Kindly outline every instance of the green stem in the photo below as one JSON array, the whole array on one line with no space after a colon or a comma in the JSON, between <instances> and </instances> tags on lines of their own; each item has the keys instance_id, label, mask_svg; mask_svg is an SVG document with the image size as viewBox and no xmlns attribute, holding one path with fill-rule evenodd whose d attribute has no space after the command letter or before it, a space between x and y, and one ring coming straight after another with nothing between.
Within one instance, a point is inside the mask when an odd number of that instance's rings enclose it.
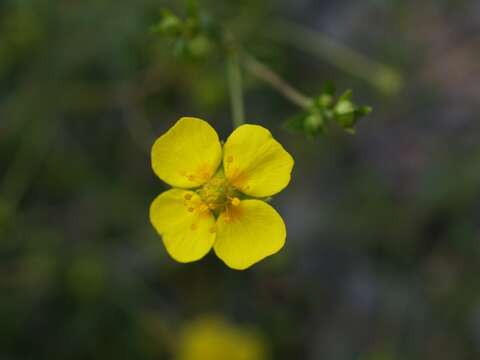
<instances>
[{"instance_id":1,"label":"green stem","mask_svg":"<svg viewBox=\"0 0 480 360\"><path fill-rule=\"evenodd\" d=\"M279 92L286 98L296 105L304 109L309 109L312 103L312 99L308 97L292 86L267 66L248 54L244 54L242 58L245 69L255 76L266 82Z\"/></svg>"},{"instance_id":2,"label":"green stem","mask_svg":"<svg viewBox=\"0 0 480 360\"><path fill-rule=\"evenodd\" d=\"M346 46L335 41L321 33L288 21L277 21L271 28L271 36L278 40L286 43L299 49L320 57L332 65L337 67L346 72L363 79L368 82L382 92L389 94L397 93L403 85L403 79L397 71L386 65L371 59L365 55L361 54Z\"/></svg>"},{"instance_id":3,"label":"green stem","mask_svg":"<svg viewBox=\"0 0 480 360\"><path fill-rule=\"evenodd\" d=\"M229 55L227 61L227 74L230 98L232 113L232 119L234 128L244 124L244 104L243 100L242 77L241 70L239 65L238 56L236 52L232 51Z\"/></svg>"}]
</instances>

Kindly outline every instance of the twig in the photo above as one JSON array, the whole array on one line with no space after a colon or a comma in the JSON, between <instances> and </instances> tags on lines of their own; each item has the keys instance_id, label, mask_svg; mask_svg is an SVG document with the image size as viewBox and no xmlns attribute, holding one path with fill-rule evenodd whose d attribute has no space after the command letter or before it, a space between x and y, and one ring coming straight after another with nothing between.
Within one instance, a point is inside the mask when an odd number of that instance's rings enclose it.
<instances>
[{"instance_id":1,"label":"twig","mask_svg":"<svg viewBox=\"0 0 480 360\"><path fill-rule=\"evenodd\" d=\"M293 87L267 66L248 54L243 53L242 60L245 69L253 75L261 79L270 85L293 103L304 109L307 109L311 106L312 100Z\"/></svg>"},{"instance_id":2,"label":"twig","mask_svg":"<svg viewBox=\"0 0 480 360\"><path fill-rule=\"evenodd\" d=\"M235 128L243 124L244 122L244 105L243 100L242 77L241 70L239 64L238 58L238 54L232 51L228 56L227 63L227 74L232 113L233 124Z\"/></svg>"},{"instance_id":3,"label":"twig","mask_svg":"<svg viewBox=\"0 0 480 360\"><path fill-rule=\"evenodd\" d=\"M333 40L329 37L317 31L310 29L289 21L282 20L274 23L271 28L270 36L278 41L286 43L299 49L320 57L329 63L352 75L362 78L381 91L388 94L393 94L398 92L404 84L401 75L394 69L386 65L372 59L344 45Z\"/></svg>"}]
</instances>

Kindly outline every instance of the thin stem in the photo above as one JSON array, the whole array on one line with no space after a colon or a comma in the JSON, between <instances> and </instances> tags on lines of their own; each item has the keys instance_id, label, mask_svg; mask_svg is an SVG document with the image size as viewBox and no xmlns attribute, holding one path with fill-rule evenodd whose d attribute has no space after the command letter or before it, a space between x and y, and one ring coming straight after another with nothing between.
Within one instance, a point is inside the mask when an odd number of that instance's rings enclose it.
<instances>
[{"instance_id":1,"label":"thin stem","mask_svg":"<svg viewBox=\"0 0 480 360\"><path fill-rule=\"evenodd\" d=\"M244 104L243 100L242 77L241 70L239 65L238 56L236 52L232 51L229 55L227 61L227 73L229 90L232 113L232 119L234 128L244 124Z\"/></svg>"},{"instance_id":2,"label":"thin stem","mask_svg":"<svg viewBox=\"0 0 480 360\"><path fill-rule=\"evenodd\" d=\"M372 59L344 45L333 40L329 37L317 31L310 29L289 21L281 21L275 22L271 28L271 36L277 40L284 42L299 49L320 57L329 63L352 75L362 78L381 91L388 94L393 94L399 91L403 85L403 80L399 73L394 69L386 65Z\"/></svg>"},{"instance_id":3,"label":"thin stem","mask_svg":"<svg viewBox=\"0 0 480 360\"><path fill-rule=\"evenodd\" d=\"M248 54L244 54L242 58L245 69L255 76L269 84L286 98L296 105L304 109L308 109L311 105L313 99L311 99L292 86L267 66Z\"/></svg>"}]
</instances>

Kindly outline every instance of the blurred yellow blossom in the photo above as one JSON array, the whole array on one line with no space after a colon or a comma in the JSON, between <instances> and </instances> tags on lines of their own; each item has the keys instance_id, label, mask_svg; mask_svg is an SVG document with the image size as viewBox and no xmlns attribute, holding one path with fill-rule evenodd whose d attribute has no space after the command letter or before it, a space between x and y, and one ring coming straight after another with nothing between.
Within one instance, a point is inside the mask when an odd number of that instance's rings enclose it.
<instances>
[{"instance_id":1,"label":"blurred yellow blossom","mask_svg":"<svg viewBox=\"0 0 480 360\"><path fill-rule=\"evenodd\" d=\"M181 332L178 344L177 352L175 358L177 360L266 360L267 356L266 345L262 337L256 332L235 326L227 322L222 317L208 316L204 316L195 320L186 326Z\"/></svg>"},{"instance_id":2,"label":"blurred yellow blossom","mask_svg":"<svg viewBox=\"0 0 480 360\"><path fill-rule=\"evenodd\" d=\"M153 144L151 156L152 167L157 176L174 188L160 194L152 203L150 209L150 220L162 239L169 254L178 262L189 262L199 260L213 248L217 256L233 269L243 270L264 258L277 252L283 247L286 236L286 228L281 216L268 204L262 200L279 192L288 185L294 162L289 153L275 140L267 129L258 125L245 124L234 130L223 146L215 130L204 120L184 116Z\"/></svg>"}]
</instances>

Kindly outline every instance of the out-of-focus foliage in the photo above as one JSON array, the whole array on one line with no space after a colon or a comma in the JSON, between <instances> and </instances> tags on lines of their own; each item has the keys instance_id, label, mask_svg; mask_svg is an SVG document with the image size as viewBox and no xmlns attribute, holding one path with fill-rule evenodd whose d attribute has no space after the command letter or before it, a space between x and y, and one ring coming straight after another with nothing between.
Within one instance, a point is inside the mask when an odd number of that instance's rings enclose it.
<instances>
[{"instance_id":1,"label":"out-of-focus foliage","mask_svg":"<svg viewBox=\"0 0 480 360\"><path fill-rule=\"evenodd\" d=\"M477 0L377 1L202 1L202 5L231 30L248 50L306 93L316 94L326 79L334 79L340 89L353 88L357 103L371 104L375 111L357 124L354 138L333 126L328 136L312 141L282 131L281 121L297 110L255 78L245 75L247 121L267 126L296 159L292 183L273 203L287 222L287 244L282 253L243 273L231 272L210 255L200 263L184 265L170 261L148 220L148 205L165 188L150 170L149 153L153 140L183 115L195 115L210 120L224 138L232 130L223 58L214 51L201 62L183 62L173 56L168 43L150 30L166 7L182 15L184 3L147 0L112 1L3 0L0 5L0 359L173 359L182 329L203 313L218 313L240 328L254 326L270 350L272 359L423 359L478 359L480 355L480 285L477 278L480 258L480 205L479 40L480 8ZM300 23L404 74L405 86L388 92L334 62L271 39L266 29L277 18Z\"/></svg>"},{"instance_id":2,"label":"out-of-focus foliage","mask_svg":"<svg viewBox=\"0 0 480 360\"><path fill-rule=\"evenodd\" d=\"M205 59L208 55L212 55L212 48L221 43L222 37L220 26L211 16L202 9L202 12L198 8L198 4L195 6L191 5L187 9L188 16L184 19L181 19L169 9L165 9L161 12L159 21L151 27L152 33L157 33L164 38L166 38L173 43L173 54L180 59L188 59L192 60L199 59Z\"/></svg>"},{"instance_id":3,"label":"out-of-focus foliage","mask_svg":"<svg viewBox=\"0 0 480 360\"><path fill-rule=\"evenodd\" d=\"M265 65L260 63L245 51L228 29L213 20L209 13L199 9L197 1L188 1L187 15L186 19L181 19L169 9L163 10L157 24L152 27L152 31L169 40L173 43L173 53L177 58L190 60L204 58L211 53L212 47L216 46L218 52L226 58L235 53L240 54L239 59L246 58L250 63L254 62L257 76L270 79L269 83L272 85L272 76L274 87L284 93L285 86L292 89L292 85L287 83ZM371 112L371 106L358 106L352 102L352 90L346 91L335 100L335 85L331 81L326 83L320 95L312 98L302 94L293 88L296 93L294 102L301 107L303 111L298 113L285 122L285 128L312 137L326 132L328 123L335 122L349 133L354 133L356 124L358 120ZM251 65L245 66L246 70L251 69ZM371 77L376 76L377 72L372 72ZM242 61L233 60L241 65ZM293 90L287 90L290 94Z\"/></svg>"}]
</instances>

